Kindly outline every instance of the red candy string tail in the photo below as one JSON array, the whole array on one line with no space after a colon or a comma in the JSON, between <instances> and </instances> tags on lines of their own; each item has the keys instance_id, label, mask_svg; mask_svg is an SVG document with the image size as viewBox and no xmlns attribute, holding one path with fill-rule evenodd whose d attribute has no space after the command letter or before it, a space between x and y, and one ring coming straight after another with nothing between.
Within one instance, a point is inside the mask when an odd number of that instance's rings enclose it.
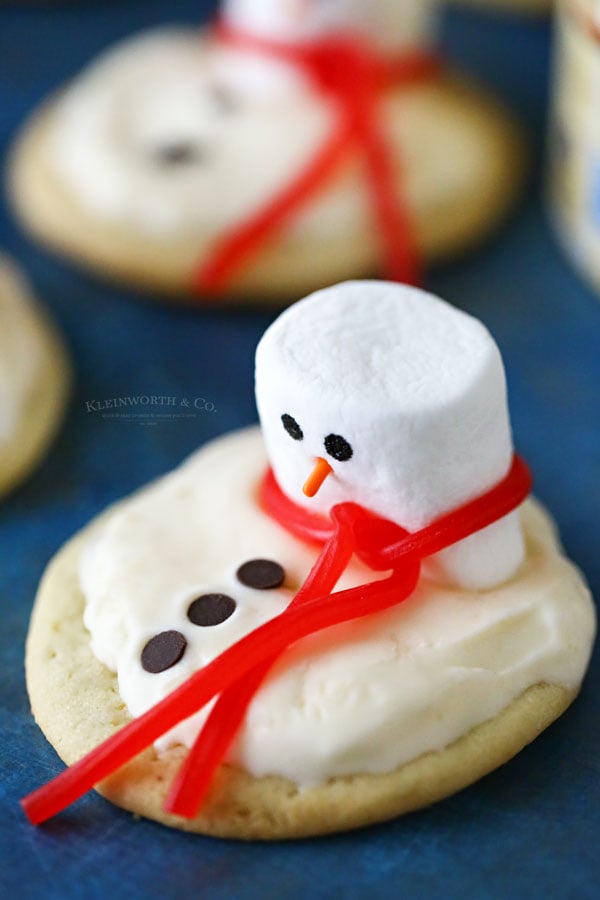
<instances>
[{"instance_id":1,"label":"red candy string tail","mask_svg":"<svg viewBox=\"0 0 600 900\"><path fill-rule=\"evenodd\" d=\"M177 775L165 804L166 811L191 819L197 814L208 791L215 771L225 756L242 722L247 708L276 659L272 660L236 682L235 686L221 694ZM412 554L422 559L447 545L448 531L453 533L454 543L472 533L477 522L487 523L492 507L496 519L511 511L531 491L531 475L523 460L515 455L507 476L487 494L438 519L434 525L413 535L404 534L398 543L389 545L383 552L378 541L365 541L367 528L381 521L367 516L354 521L357 528L363 525L362 560L382 567L389 559L389 565L397 568L402 558ZM269 511L276 510L275 518L290 531L297 531L296 522L306 530L307 513L304 508L292 503L279 488L271 469L263 481L261 492L263 505ZM335 547L341 536L339 526L324 548L307 581L292 603L301 603L310 597L311 579L318 579L317 571L323 569L323 577L318 581L317 592L324 593L332 590L337 580L327 584L327 567L322 564L323 557ZM312 515L311 524L320 534L323 524L319 517ZM367 558L369 544L376 547L376 559Z\"/></svg>"},{"instance_id":2,"label":"red candy string tail","mask_svg":"<svg viewBox=\"0 0 600 900\"><path fill-rule=\"evenodd\" d=\"M238 679L297 641L331 626L350 621L392 607L398 600L398 585L374 593L370 589L374 585L365 585L324 597L318 597L294 608L290 608L245 636L202 669L193 674L179 687L145 713L132 721L51 781L21 800L23 808L32 824L39 824L63 809L148 747L173 727L199 710L215 696L233 685ZM415 586L418 576L418 570L412 575ZM378 581L377 586L386 584Z\"/></svg>"},{"instance_id":3,"label":"red candy string tail","mask_svg":"<svg viewBox=\"0 0 600 900\"><path fill-rule=\"evenodd\" d=\"M284 226L307 206L337 173L343 162L357 150L364 156L370 197L383 246L386 275L394 280L417 284L421 282L421 260L398 157L381 121L380 101L384 89L391 84L407 88L432 77L439 71L439 63L429 54L412 52L394 63L384 60L355 37L323 40L302 46L270 40L236 29L222 21L216 27L215 38L228 46L280 60L296 66L308 76L316 90L333 99L338 109L338 116L329 135L301 171L281 190L246 220L232 227L215 244L207 259L192 274L193 287L200 292L215 295L224 291L234 276L262 247L277 237Z\"/></svg>"},{"instance_id":4,"label":"red candy string tail","mask_svg":"<svg viewBox=\"0 0 600 900\"><path fill-rule=\"evenodd\" d=\"M216 296L226 290L231 278L264 244L276 237L280 229L307 203L322 190L335 173L338 164L345 157L352 134L352 124L341 118L305 169L285 188L269 201L245 222L233 228L216 244L208 258L194 273L193 280L197 290Z\"/></svg>"},{"instance_id":5,"label":"red candy string tail","mask_svg":"<svg viewBox=\"0 0 600 900\"><path fill-rule=\"evenodd\" d=\"M233 687L221 693L173 782L164 806L167 812L192 819L197 813L210 786L214 772L225 756L242 722L248 706L277 658L275 656L250 672L243 680L239 679ZM350 516L334 507L330 524L334 529L302 586L290 605L299 605L317 596L330 594L354 553L354 535L351 525L356 511L349 510Z\"/></svg>"}]
</instances>

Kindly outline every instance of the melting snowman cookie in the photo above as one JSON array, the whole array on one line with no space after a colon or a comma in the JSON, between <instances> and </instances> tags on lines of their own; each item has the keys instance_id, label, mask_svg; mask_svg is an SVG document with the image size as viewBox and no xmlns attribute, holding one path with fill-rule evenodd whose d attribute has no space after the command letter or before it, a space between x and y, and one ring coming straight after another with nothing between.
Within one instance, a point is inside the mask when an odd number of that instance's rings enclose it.
<instances>
[{"instance_id":1,"label":"melting snowman cookie","mask_svg":"<svg viewBox=\"0 0 600 900\"><path fill-rule=\"evenodd\" d=\"M24 279L7 257L0 255L0 495L12 489L30 472L50 443L62 418L67 395L69 376L65 352L59 337L43 311L34 303Z\"/></svg>"},{"instance_id":2,"label":"melting snowman cookie","mask_svg":"<svg viewBox=\"0 0 600 900\"><path fill-rule=\"evenodd\" d=\"M173 826L222 836L274 838L319 834L379 821L445 797L509 759L563 711L575 697L584 674L594 634L594 610L584 581L561 553L550 519L528 495L528 470L513 452L502 363L495 343L482 324L426 293L386 282L343 283L292 306L268 329L256 352L256 387L261 426L212 442L170 475L110 511L60 552L44 579L35 607L27 649L28 686L36 719L71 768L24 801L33 822L47 818L95 784L115 803Z\"/></svg>"},{"instance_id":3,"label":"melting snowman cookie","mask_svg":"<svg viewBox=\"0 0 600 900\"><path fill-rule=\"evenodd\" d=\"M438 0L295 2L224 0L220 27L203 32L171 29L140 35L106 53L32 119L17 147L11 174L16 209L35 234L48 244L109 276L186 299L225 293L277 302L344 277L363 275L379 269L398 280L418 280L421 259L450 255L478 241L507 210L522 177L521 141L512 119L477 89L442 69L433 57Z\"/></svg>"}]
</instances>

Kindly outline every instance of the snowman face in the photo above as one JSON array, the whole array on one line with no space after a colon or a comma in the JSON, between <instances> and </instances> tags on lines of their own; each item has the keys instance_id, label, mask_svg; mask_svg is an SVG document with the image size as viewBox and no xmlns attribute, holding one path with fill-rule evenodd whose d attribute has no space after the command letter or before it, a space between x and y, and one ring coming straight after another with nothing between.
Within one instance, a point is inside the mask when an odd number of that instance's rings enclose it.
<instances>
[{"instance_id":1,"label":"snowman face","mask_svg":"<svg viewBox=\"0 0 600 900\"><path fill-rule=\"evenodd\" d=\"M400 285L356 281L319 292L285 311L266 333L257 349L256 372L257 404L270 461L282 489L295 501L326 514L336 502L354 501L412 530L490 487L506 473L512 453L502 362L492 338L480 323L426 293Z\"/></svg>"},{"instance_id":2,"label":"snowman face","mask_svg":"<svg viewBox=\"0 0 600 900\"><path fill-rule=\"evenodd\" d=\"M326 478L335 471L332 464L334 460L339 463L346 462L353 457L353 449L348 440L339 434L331 433L324 437L320 456L316 456L314 467L304 483L302 488L305 495L311 498L315 496L323 484ZM304 434L298 422L287 413L281 415L282 426L287 434L295 441L304 441Z\"/></svg>"},{"instance_id":3,"label":"snowman face","mask_svg":"<svg viewBox=\"0 0 600 900\"><path fill-rule=\"evenodd\" d=\"M280 485L292 499L316 511L326 513L337 503L348 501L362 502L357 498L364 496L364 472L373 451L368 435L346 410L338 409L328 402L319 408L315 403L315 396L322 395L319 389L313 396L294 389L288 378L276 389L272 384L266 396L261 384L262 378L257 365L257 401L269 457Z\"/></svg>"}]
</instances>

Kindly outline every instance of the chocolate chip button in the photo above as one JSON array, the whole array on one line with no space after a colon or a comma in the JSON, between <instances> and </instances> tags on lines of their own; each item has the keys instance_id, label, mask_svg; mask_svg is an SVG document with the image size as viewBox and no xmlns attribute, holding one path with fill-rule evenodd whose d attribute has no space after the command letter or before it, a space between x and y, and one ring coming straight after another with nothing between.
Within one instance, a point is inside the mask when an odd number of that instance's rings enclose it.
<instances>
[{"instance_id":1,"label":"chocolate chip button","mask_svg":"<svg viewBox=\"0 0 600 900\"><path fill-rule=\"evenodd\" d=\"M260 590L265 590L278 588L283 584L285 577L285 572L282 566L276 562L264 559L255 559L246 562L239 567L236 574L239 581L246 586Z\"/></svg>"},{"instance_id":2,"label":"chocolate chip button","mask_svg":"<svg viewBox=\"0 0 600 900\"><path fill-rule=\"evenodd\" d=\"M168 144L158 147L154 152L155 159L158 163L166 167L170 167L183 166L204 161L205 153L204 149L193 143L181 142L179 143Z\"/></svg>"},{"instance_id":3,"label":"chocolate chip button","mask_svg":"<svg viewBox=\"0 0 600 900\"><path fill-rule=\"evenodd\" d=\"M156 635L147 642L142 651L141 662L143 669L150 673L156 674L164 671L177 664L183 656L187 643L185 638L179 631L169 630Z\"/></svg>"},{"instance_id":4,"label":"chocolate chip button","mask_svg":"<svg viewBox=\"0 0 600 900\"><path fill-rule=\"evenodd\" d=\"M236 603L234 599L227 595L218 593L213 593L200 596L192 602L188 609L187 615L189 620L195 625L205 627L209 627L218 625L225 621L232 615L236 608Z\"/></svg>"}]
</instances>

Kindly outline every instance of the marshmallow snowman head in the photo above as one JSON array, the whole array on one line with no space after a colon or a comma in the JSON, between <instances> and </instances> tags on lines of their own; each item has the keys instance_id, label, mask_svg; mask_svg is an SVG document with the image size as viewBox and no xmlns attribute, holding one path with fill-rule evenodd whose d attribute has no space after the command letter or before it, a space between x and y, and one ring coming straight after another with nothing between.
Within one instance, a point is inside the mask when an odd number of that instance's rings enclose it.
<instances>
[{"instance_id":1,"label":"marshmallow snowman head","mask_svg":"<svg viewBox=\"0 0 600 900\"><path fill-rule=\"evenodd\" d=\"M513 455L503 364L496 344L482 323L422 290L397 284L368 281L341 284L313 294L285 311L264 334L256 354L256 386L257 404L269 458L280 486L291 499L317 512L327 513L336 502L353 501L412 531L489 489L507 473ZM309 478L308 494L302 490Z\"/></svg>"},{"instance_id":2,"label":"marshmallow snowman head","mask_svg":"<svg viewBox=\"0 0 600 900\"><path fill-rule=\"evenodd\" d=\"M435 20L440 0L343 0L226 0L223 10L224 16L231 24L264 37L279 40L299 42L311 41L336 33L352 33L364 35L383 52L429 44L435 30Z\"/></svg>"}]
</instances>

